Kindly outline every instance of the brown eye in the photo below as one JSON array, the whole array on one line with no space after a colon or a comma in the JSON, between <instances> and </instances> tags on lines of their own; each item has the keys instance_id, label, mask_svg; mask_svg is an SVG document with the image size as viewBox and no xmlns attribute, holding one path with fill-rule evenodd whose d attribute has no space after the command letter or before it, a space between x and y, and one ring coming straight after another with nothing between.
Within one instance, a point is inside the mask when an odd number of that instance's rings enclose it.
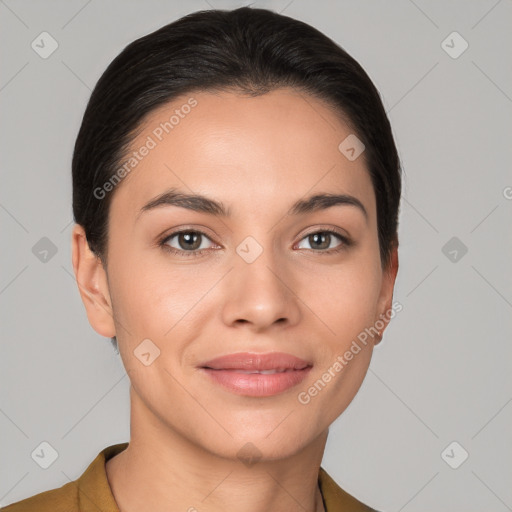
<instances>
[{"instance_id":1,"label":"brown eye","mask_svg":"<svg viewBox=\"0 0 512 512\"><path fill-rule=\"evenodd\" d=\"M300 243L301 244L306 240L310 247L298 247L312 250L316 252L330 254L341 250L351 245L350 239L332 230L324 230L322 231L318 231L305 236ZM338 244L332 245L336 240L338 238Z\"/></svg>"},{"instance_id":2,"label":"brown eye","mask_svg":"<svg viewBox=\"0 0 512 512\"><path fill-rule=\"evenodd\" d=\"M205 249L209 249L210 247L206 241L211 241L205 234L199 231L189 230L184 230L173 233L165 238L162 242L161 245L172 252L177 254L192 253L200 252Z\"/></svg>"},{"instance_id":3,"label":"brown eye","mask_svg":"<svg viewBox=\"0 0 512 512\"><path fill-rule=\"evenodd\" d=\"M195 232L182 232L177 235L178 244L182 249L189 250L195 250L199 248L201 244L201 235Z\"/></svg>"},{"instance_id":4,"label":"brown eye","mask_svg":"<svg viewBox=\"0 0 512 512\"><path fill-rule=\"evenodd\" d=\"M313 249L328 249L330 245L331 239L331 234L323 232L319 232L308 236L308 240Z\"/></svg>"}]
</instances>

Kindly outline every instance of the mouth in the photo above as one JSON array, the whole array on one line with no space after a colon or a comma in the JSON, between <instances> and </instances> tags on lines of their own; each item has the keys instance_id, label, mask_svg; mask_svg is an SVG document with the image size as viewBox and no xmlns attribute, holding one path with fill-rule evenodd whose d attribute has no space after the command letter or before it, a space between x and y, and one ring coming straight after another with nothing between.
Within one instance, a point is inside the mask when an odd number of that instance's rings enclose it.
<instances>
[{"instance_id":1,"label":"mouth","mask_svg":"<svg viewBox=\"0 0 512 512\"><path fill-rule=\"evenodd\" d=\"M243 371L251 373L256 372L265 372L269 371L278 372L284 372L290 370L301 370L313 364L294 355L280 352L271 352L269 353L236 353L218 357L203 363L200 367L215 370L232 370Z\"/></svg>"},{"instance_id":2,"label":"mouth","mask_svg":"<svg viewBox=\"0 0 512 512\"><path fill-rule=\"evenodd\" d=\"M296 371L301 369L293 369L289 368L283 369L277 369L255 370L251 370L253 371L248 370L238 369L216 368L204 367L205 369L217 371L225 371L236 372L242 374L256 374L269 375L279 373L283 373Z\"/></svg>"},{"instance_id":3,"label":"mouth","mask_svg":"<svg viewBox=\"0 0 512 512\"><path fill-rule=\"evenodd\" d=\"M306 378L313 365L306 361L290 354L278 353L259 354L255 353L239 353L220 357L207 362L199 366L200 370L208 375L209 379L218 384L225 390L240 395L256 397L267 397L282 393L296 386Z\"/></svg>"}]
</instances>

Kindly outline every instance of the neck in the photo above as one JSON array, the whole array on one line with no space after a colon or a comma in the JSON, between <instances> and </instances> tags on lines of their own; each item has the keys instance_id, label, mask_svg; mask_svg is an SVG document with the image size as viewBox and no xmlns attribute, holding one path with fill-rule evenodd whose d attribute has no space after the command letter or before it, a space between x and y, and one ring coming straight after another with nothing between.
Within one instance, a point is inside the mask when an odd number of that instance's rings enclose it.
<instances>
[{"instance_id":1,"label":"neck","mask_svg":"<svg viewBox=\"0 0 512 512\"><path fill-rule=\"evenodd\" d=\"M213 512L232 510L239 512L285 511L290 512L323 512L324 508L318 482L318 474L327 438L328 430L297 452L284 458L272 458L268 453L260 454L261 458L250 459L224 456L196 443L184 433L165 425L146 408L131 386L131 436L128 448L105 463L107 476L120 512L129 512L134 510L178 512L207 510Z\"/></svg>"}]
</instances>

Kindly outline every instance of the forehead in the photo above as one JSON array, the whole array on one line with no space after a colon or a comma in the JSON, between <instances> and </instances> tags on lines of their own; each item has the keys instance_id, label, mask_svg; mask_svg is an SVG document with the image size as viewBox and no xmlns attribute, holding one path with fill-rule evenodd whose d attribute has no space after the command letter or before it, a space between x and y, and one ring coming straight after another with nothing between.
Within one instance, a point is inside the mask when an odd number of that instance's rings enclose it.
<instances>
[{"instance_id":1,"label":"forehead","mask_svg":"<svg viewBox=\"0 0 512 512\"><path fill-rule=\"evenodd\" d=\"M235 215L242 215L245 210L257 215L277 204L286 208L300 197L316 192L344 193L356 196L363 202L371 218L375 213L374 192L363 155L351 162L339 148L341 142L354 134L333 109L316 98L290 89L280 89L255 97L251 97L232 92L198 92L182 96L150 113L146 118L140 132L132 144L128 156L133 166L125 166L125 176L117 187L112 201L111 210L134 219L143 205L151 199L171 188L178 188L188 193L200 193L222 200Z\"/></svg>"}]
</instances>

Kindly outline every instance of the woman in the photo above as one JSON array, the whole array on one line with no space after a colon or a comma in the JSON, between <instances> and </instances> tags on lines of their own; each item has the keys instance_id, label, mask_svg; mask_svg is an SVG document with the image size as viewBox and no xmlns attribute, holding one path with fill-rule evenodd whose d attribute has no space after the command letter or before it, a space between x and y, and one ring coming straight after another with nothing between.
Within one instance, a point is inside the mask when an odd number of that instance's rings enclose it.
<instances>
[{"instance_id":1,"label":"woman","mask_svg":"<svg viewBox=\"0 0 512 512\"><path fill-rule=\"evenodd\" d=\"M78 480L5 507L6 511L245 511L346 511L373 510L340 488L321 467L329 427L348 406L363 382L374 349L394 312L393 290L398 267L397 222L401 189L400 164L389 123L376 88L358 63L326 36L302 22L265 10L245 7L231 11L212 10L193 13L130 44L107 68L92 93L77 139L73 160L73 268L91 327L117 345L130 380L131 441L105 448Z\"/></svg>"}]
</instances>

